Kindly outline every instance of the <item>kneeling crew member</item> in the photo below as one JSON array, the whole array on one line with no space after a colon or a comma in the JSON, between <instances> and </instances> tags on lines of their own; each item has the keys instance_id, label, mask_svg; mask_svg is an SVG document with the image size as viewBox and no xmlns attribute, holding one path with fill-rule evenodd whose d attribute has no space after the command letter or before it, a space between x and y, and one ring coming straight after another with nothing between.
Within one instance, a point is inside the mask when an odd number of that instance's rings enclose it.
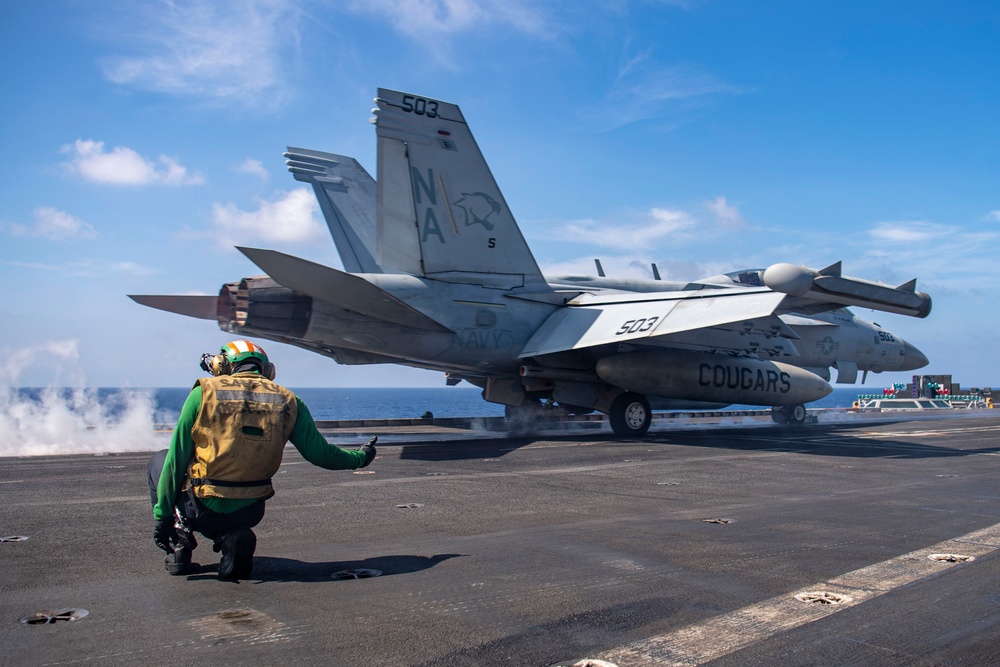
<instances>
[{"instance_id":1,"label":"kneeling crew member","mask_svg":"<svg viewBox=\"0 0 1000 667\"><path fill-rule=\"evenodd\" d=\"M369 465L375 457L375 437L358 450L348 450L329 444L319 432L306 405L289 390L273 382L274 368L263 349L251 341L237 340L223 346L219 355L203 355L201 366L214 377L199 379L184 403L168 450L156 453L150 463L148 479L154 518L154 544L166 552L165 567L171 575L184 575L192 570L191 554L197 543L192 531L197 531L214 542L214 550L222 552L218 576L226 580L251 576L257 538L251 529L263 519L266 499L274 495L271 479L280 465L285 444L290 441L308 462L326 469L352 469Z\"/></svg>"}]
</instances>

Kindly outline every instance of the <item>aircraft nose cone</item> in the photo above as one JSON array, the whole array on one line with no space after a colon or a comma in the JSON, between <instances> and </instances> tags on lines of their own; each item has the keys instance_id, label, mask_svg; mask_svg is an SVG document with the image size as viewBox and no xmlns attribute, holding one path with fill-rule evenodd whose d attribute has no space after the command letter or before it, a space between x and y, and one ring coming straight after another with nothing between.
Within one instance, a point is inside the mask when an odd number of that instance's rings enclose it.
<instances>
[{"instance_id":1,"label":"aircraft nose cone","mask_svg":"<svg viewBox=\"0 0 1000 667\"><path fill-rule=\"evenodd\" d=\"M929 362L928 358L918 349L908 342L904 342L903 365L902 370L914 370L926 366Z\"/></svg>"}]
</instances>

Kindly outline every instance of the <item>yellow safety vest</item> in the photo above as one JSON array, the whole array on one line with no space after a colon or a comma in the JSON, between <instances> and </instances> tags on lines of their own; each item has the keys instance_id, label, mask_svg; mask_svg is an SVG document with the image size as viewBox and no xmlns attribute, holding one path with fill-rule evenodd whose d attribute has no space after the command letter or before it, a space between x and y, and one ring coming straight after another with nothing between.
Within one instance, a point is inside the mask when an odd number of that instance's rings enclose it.
<instances>
[{"instance_id":1,"label":"yellow safety vest","mask_svg":"<svg viewBox=\"0 0 1000 667\"><path fill-rule=\"evenodd\" d=\"M241 374L200 379L196 385L202 388L202 404L191 433L195 446L195 455L188 467L185 489L192 488L195 496L240 499L269 498L275 494L270 480L280 466L284 447L294 428L297 416L297 401L292 392L255 373Z\"/></svg>"}]
</instances>

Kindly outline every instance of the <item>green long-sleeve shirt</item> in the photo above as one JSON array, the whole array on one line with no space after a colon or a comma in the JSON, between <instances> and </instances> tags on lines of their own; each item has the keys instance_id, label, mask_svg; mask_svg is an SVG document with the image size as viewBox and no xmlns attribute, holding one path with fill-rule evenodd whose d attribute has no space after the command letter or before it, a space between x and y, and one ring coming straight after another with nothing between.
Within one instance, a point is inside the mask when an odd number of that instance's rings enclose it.
<instances>
[{"instance_id":1,"label":"green long-sleeve shirt","mask_svg":"<svg viewBox=\"0 0 1000 667\"><path fill-rule=\"evenodd\" d=\"M153 508L154 520L160 520L172 514L177 495L183 485L189 463L194 456L195 446L191 433L202 406L202 388L196 384L185 401L175 428L157 488L157 503ZM322 468L333 470L358 468L365 463L365 454L361 451L343 449L331 444L320 434L306 405L297 397L297 418L289 440L307 461ZM257 499L228 499L209 497L198 499L210 510L221 513L230 513L252 504Z\"/></svg>"}]
</instances>

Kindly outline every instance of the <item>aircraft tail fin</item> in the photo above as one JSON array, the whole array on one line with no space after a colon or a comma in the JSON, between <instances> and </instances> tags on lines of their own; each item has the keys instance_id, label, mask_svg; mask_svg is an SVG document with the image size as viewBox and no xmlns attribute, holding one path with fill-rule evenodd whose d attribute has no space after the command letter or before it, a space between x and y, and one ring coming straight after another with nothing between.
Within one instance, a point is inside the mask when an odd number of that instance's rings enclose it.
<instances>
[{"instance_id":1,"label":"aircraft tail fin","mask_svg":"<svg viewBox=\"0 0 1000 667\"><path fill-rule=\"evenodd\" d=\"M311 184L346 271L353 273L381 273L394 270L392 266L381 266L376 260L376 240L375 207L376 188L375 181L355 159L345 156L308 149L289 147L284 155L289 170L296 180Z\"/></svg>"},{"instance_id":2,"label":"aircraft tail fin","mask_svg":"<svg viewBox=\"0 0 1000 667\"><path fill-rule=\"evenodd\" d=\"M455 104L380 88L374 112L378 141L377 217L379 229L376 259L410 273L440 280L510 287L545 281L461 112Z\"/></svg>"}]
</instances>

